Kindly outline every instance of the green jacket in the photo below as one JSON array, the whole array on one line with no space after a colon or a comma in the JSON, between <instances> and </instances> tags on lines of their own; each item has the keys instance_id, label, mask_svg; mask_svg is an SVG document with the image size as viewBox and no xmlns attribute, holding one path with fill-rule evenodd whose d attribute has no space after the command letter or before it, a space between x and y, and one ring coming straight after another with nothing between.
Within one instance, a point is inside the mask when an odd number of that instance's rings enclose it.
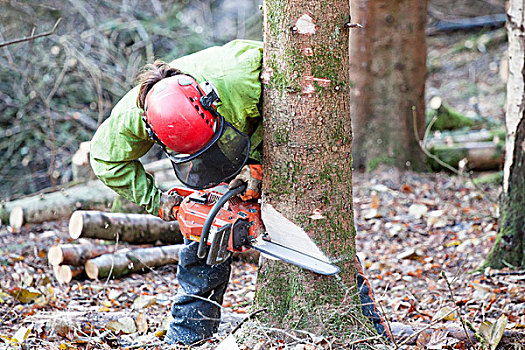
<instances>
[{"instance_id":1,"label":"green jacket","mask_svg":"<svg viewBox=\"0 0 525 350\"><path fill-rule=\"evenodd\" d=\"M155 186L153 177L146 172L138 159L148 152L154 143L148 136L141 118L141 111L136 104L139 87L137 86L128 92L114 107L109 118L98 128L91 142L90 161L94 172L100 180L120 195L144 207L150 213L158 215L161 191ZM216 86L222 102L216 108L224 117L241 131L251 136L253 158L259 157L255 149L262 141L262 128L258 105L261 93L261 84L259 78L262 61L262 43L248 40L236 40L219 47L212 47L172 61L170 65L194 77L198 83L209 80Z\"/></svg>"}]
</instances>

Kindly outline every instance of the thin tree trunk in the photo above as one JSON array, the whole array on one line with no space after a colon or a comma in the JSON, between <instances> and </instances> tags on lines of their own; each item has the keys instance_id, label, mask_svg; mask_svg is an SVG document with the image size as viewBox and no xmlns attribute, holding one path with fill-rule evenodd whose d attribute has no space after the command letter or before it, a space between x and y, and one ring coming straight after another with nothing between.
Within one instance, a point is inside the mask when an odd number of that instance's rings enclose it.
<instances>
[{"instance_id":1,"label":"thin tree trunk","mask_svg":"<svg viewBox=\"0 0 525 350\"><path fill-rule=\"evenodd\" d=\"M95 211L75 211L70 219L69 226L69 234L73 239L82 238L95 238L107 240L116 240L118 235L118 240L131 243L154 243L158 241L166 243L182 243L183 239L179 229L178 221L166 222L159 218L152 215L144 214L133 214L111 213Z\"/></svg>"},{"instance_id":2,"label":"thin tree trunk","mask_svg":"<svg viewBox=\"0 0 525 350\"><path fill-rule=\"evenodd\" d=\"M495 268L510 267L525 268L525 28L525 0L511 0L508 15L507 29L509 40L509 78L507 82L507 101L506 124L507 130L506 151L504 173L504 193L501 205L498 235L493 248L485 262L485 266L490 266Z\"/></svg>"},{"instance_id":3,"label":"thin tree trunk","mask_svg":"<svg viewBox=\"0 0 525 350\"><path fill-rule=\"evenodd\" d=\"M262 263L257 281L256 304L268 307L267 321L283 328L301 328L317 334L337 331L348 334L348 327L360 319L359 300L356 296L354 260L355 249L351 183L351 132L348 67L349 2L341 0L308 2L266 0L264 11L264 29L265 41L262 79L264 86L264 118L263 195L265 203L270 204L286 217L302 227L327 256L337 257L341 271L338 276L321 276L281 262L266 260Z\"/></svg>"},{"instance_id":4,"label":"thin tree trunk","mask_svg":"<svg viewBox=\"0 0 525 350\"><path fill-rule=\"evenodd\" d=\"M354 135L353 146L354 168L372 168L381 163L403 168L419 170L424 169L424 156L418 145L418 139L423 136L425 124L424 88L426 69L426 54L425 33L427 0L402 0L398 1L380 0L352 0L352 19L364 27L351 31L350 76L352 84L351 94L352 98L351 111ZM414 134L413 107L415 107L418 138Z\"/></svg>"}]
</instances>

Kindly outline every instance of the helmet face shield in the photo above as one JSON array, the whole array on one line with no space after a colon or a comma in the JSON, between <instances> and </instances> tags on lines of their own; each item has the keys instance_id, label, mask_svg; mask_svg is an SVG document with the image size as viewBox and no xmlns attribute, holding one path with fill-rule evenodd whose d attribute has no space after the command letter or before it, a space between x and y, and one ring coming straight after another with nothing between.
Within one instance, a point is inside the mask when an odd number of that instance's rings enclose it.
<instances>
[{"instance_id":1,"label":"helmet face shield","mask_svg":"<svg viewBox=\"0 0 525 350\"><path fill-rule=\"evenodd\" d=\"M183 184L191 188L200 189L213 187L220 183L228 180L237 175L248 160L250 149L250 138L245 134L236 129L233 125L224 121L221 126L219 131L210 143L200 151L190 155L168 155L171 161L177 177Z\"/></svg>"}]
</instances>

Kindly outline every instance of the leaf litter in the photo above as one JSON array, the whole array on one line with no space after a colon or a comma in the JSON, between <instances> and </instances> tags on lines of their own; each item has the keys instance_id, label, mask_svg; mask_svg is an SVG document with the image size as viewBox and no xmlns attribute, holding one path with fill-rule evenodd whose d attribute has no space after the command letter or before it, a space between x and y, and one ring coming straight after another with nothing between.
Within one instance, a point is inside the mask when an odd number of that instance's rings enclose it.
<instances>
[{"instance_id":1,"label":"leaf litter","mask_svg":"<svg viewBox=\"0 0 525 350\"><path fill-rule=\"evenodd\" d=\"M443 174L417 174L408 172L394 177L388 170L370 174L354 173L354 207L358 232L356 240L357 249L381 306L390 322L401 322L417 329L437 321L432 331L419 334L413 345L403 345L407 349L440 349L465 348L465 341L452 337L444 327L459 324L459 315L474 325L490 349L497 345L504 330L523 330L525 326L525 285L523 276L508 270L477 270L493 244L497 228L497 206L485 197L498 197L499 186L487 185L480 190L456 177ZM5 225L0 228L1 249L0 334L4 343L0 348L69 349L156 349L166 349L162 339L169 324L171 301L177 290L176 266L167 266L141 274L133 274L123 279L94 281L83 279L74 280L68 285L57 284L43 252L53 244L68 242L67 221L26 226L19 234L12 234ZM227 337L232 328L252 311L250 307L254 296L257 265L236 260L224 301L223 320L217 337L201 345L202 349L214 348ZM338 340L322 338L324 342L289 343L286 335L269 332L264 339L244 343L242 337L236 337L239 349L330 348L337 348ZM442 273L447 277L453 290L451 296ZM383 215L365 215L373 208Z\"/></svg>"}]
</instances>

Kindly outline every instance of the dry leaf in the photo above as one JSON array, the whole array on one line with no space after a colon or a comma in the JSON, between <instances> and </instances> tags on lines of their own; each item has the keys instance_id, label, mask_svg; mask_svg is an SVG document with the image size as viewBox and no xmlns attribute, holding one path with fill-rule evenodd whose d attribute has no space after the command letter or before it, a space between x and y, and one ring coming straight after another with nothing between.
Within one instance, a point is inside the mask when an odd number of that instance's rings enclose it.
<instances>
[{"instance_id":1,"label":"dry leaf","mask_svg":"<svg viewBox=\"0 0 525 350\"><path fill-rule=\"evenodd\" d=\"M137 332L137 327L132 317L127 316L127 317L120 318L118 321L121 325L120 330L124 333L129 334Z\"/></svg>"},{"instance_id":2,"label":"dry leaf","mask_svg":"<svg viewBox=\"0 0 525 350\"><path fill-rule=\"evenodd\" d=\"M409 207L408 214L416 218L420 218L428 212L428 209L426 205L422 204L413 204Z\"/></svg>"},{"instance_id":3,"label":"dry leaf","mask_svg":"<svg viewBox=\"0 0 525 350\"><path fill-rule=\"evenodd\" d=\"M379 197L377 193L378 192L372 192L372 199L371 208L377 209L378 207L379 209Z\"/></svg>"},{"instance_id":4,"label":"dry leaf","mask_svg":"<svg viewBox=\"0 0 525 350\"><path fill-rule=\"evenodd\" d=\"M20 327L13 336L12 338L11 336L11 342L20 343L24 342L32 331L32 327Z\"/></svg>"},{"instance_id":5,"label":"dry leaf","mask_svg":"<svg viewBox=\"0 0 525 350\"><path fill-rule=\"evenodd\" d=\"M147 295L143 295L136 298L133 303L133 309L137 309L136 310L145 308L155 304L156 302L156 298L155 296Z\"/></svg>"},{"instance_id":6,"label":"dry leaf","mask_svg":"<svg viewBox=\"0 0 525 350\"><path fill-rule=\"evenodd\" d=\"M440 309L439 309L437 313L433 316L433 321L441 320L452 321L457 319L458 315L456 310L450 307L444 307Z\"/></svg>"},{"instance_id":7,"label":"dry leaf","mask_svg":"<svg viewBox=\"0 0 525 350\"><path fill-rule=\"evenodd\" d=\"M139 313L135 321L137 328L137 332L139 332L141 334L146 334L148 330L148 325L147 318L141 313Z\"/></svg>"},{"instance_id":8,"label":"dry leaf","mask_svg":"<svg viewBox=\"0 0 525 350\"><path fill-rule=\"evenodd\" d=\"M28 289L23 288L16 291L12 292L11 291L11 296L15 297L16 299L22 303L28 303L34 301L40 296L42 294L34 289L35 288Z\"/></svg>"},{"instance_id":9,"label":"dry leaf","mask_svg":"<svg viewBox=\"0 0 525 350\"><path fill-rule=\"evenodd\" d=\"M219 350L239 350L238 344L237 343L233 335L231 334L230 334L214 349Z\"/></svg>"},{"instance_id":10,"label":"dry leaf","mask_svg":"<svg viewBox=\"0 0 525 350\"><path fill-rule=\"evenodd\" d=\"M479 331L480 334L490 347L490 350L495 350L499 343L503 335L506 326L508 321L506 315L501 315L495 323L492 323L488 321L483 322L480 326Z\"/></svg>"}]
</instances>

